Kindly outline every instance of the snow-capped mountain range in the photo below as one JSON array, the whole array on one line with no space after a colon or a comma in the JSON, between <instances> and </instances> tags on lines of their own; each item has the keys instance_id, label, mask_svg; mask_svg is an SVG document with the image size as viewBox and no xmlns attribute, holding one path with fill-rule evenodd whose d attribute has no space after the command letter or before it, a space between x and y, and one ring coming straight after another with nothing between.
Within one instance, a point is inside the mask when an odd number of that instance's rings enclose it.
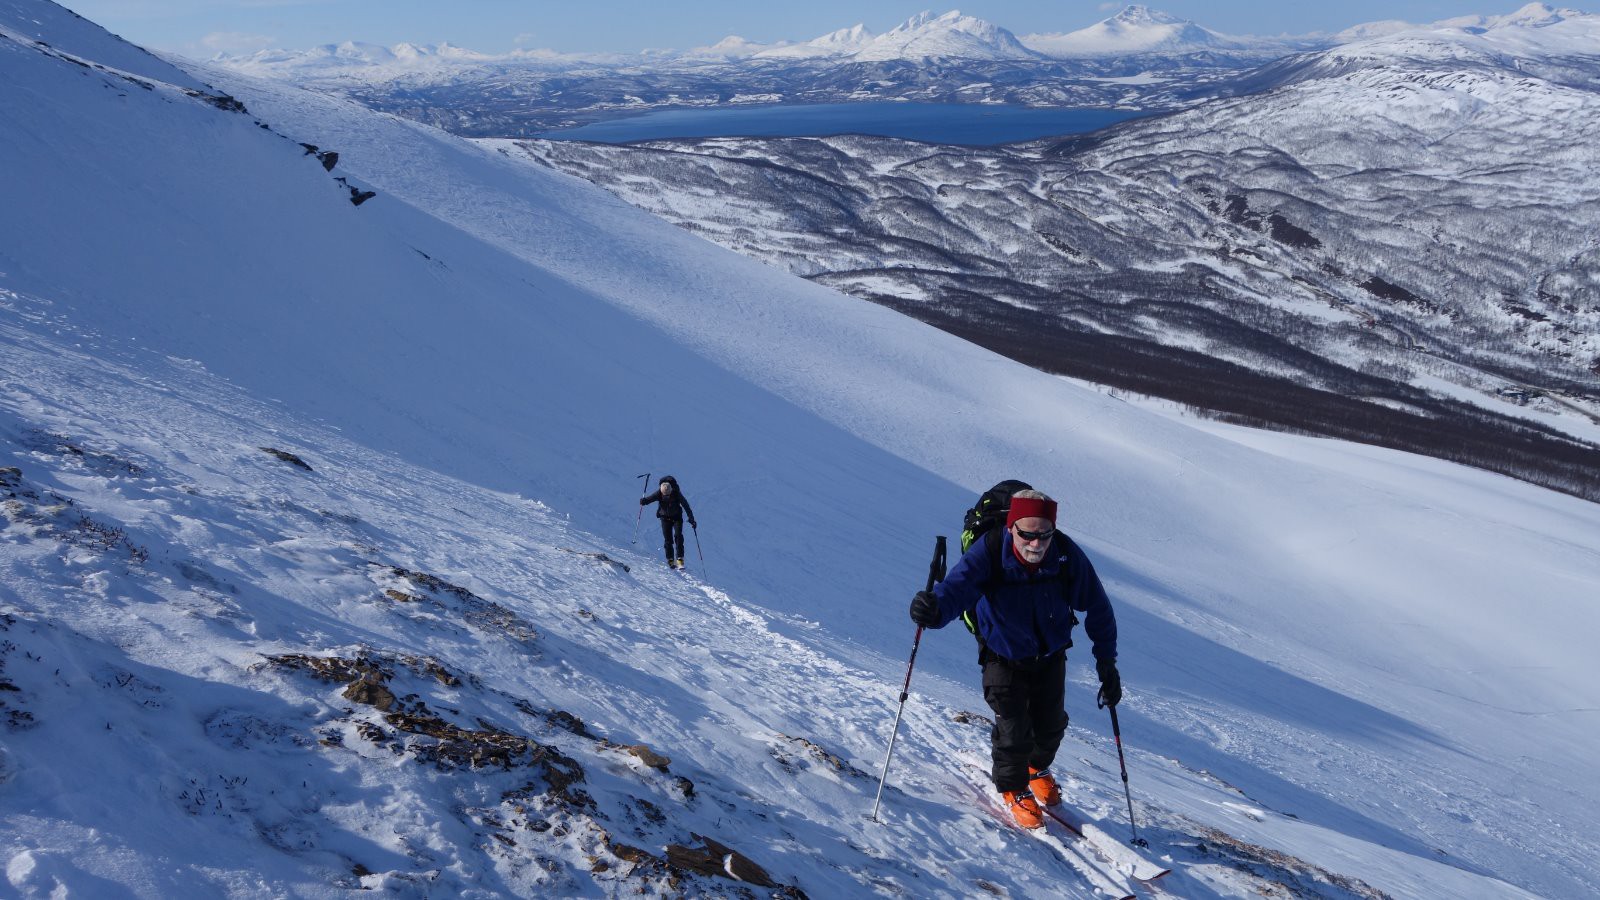
<instances>
[{"instance_id":1,"label":"snow-capped mountain range","mask_svg":"<svg viewBox=\"0 0 1600 900\"><path fill-rule=\"evenodd\" d=\"M747 103L812 103L891 99L955 102L1005 102L1031 105L1175 107L1215 92L1219 77L1326 41L1226 39L1141 7L1134 7L1081 32L1016 36L1004 28L958 12L920 14L880 35L859 24L807 41L763 44L732 36L692 50L620 54L559 54L546 51L518 51L493 58L443 46L409 45L392 49L352 43L220 57L213 62L247 73L350 96L366 104L467 135L493 137L531 136L547 130L657 108L703 107ZM1052 46L1067 48L1057 59Z\"/></svg>"},{"instance_id":2,"label":"snow-capped mountain range","mask_svg":"<svg viewBox=\"0 0 1600 900\"><path fill-rule=\"evenodd\" d=\"M1367 23L1343 30L1335 35L1340 43L1392 35L1401 32L1423 30L1447 30L1460 29L1477 32L1506 27L1542 27L1585 15L1584 11L1534 2L1508 14L1498 15L1474 15L1446 18L1425 27L1399 20L1389 20Z\"/></svg>"},{"instance_id":3,"label":"snow-capped mountain range","mask_svg":"<svg viewBox=\"0 0 1600 900\"><path fill-rule=\"evenodd\" d=\"M920 13L880 35L857 23L807 41L762 44L733 34L713 43L683 51L651 50L632 56L616 53L586 54L520 50L497 56L468 51L445 44L434 45L406 43L389 48L355 42L325 45L305 51L267 50L242 55L220 54L212 61L263 76L294 79L299 69L323 75L331 65L344 64L355 78L362 69L373 79L396 77L408 68L424 67L446 58L468 63L565 59L574 65L627 63L667 65L676 60L703 61L827 59L839 62L954 60L1029 61L1152 54L1170 55L1223 50L1257 50L1277 53L1422 26L1390 21L1356 26L1336 36L1314 35L1272 38L1226 36L1163 12L1135 4L1094 25L1071 32L1031 33L1020 38L1002 26L957 11ZM1551 13L1549 6L1534 4L1514 16L1450 20L1434 26L1462 27L1472 23L1485 27Z\"/></svg>"},{"instance_id":4,"label":"snow-capped mountain range","mask_svg":"<svg viewBox=\"0 0 1600 900\"><path fill-rule=\"evenodd\" d=\"M1558 21L1584 14L1535 3L1511 15L1468 17L1420 26L1389 22L1360 26L1337 35L1267 38L1223 35L1147 7L1133 6L1093 26L1073 32L1032 34L1019 38L1000 26L957 12L919 14L880 36L857 24L808 41L761 44L736 36L686 51L652 51L635 54L569 54L529 49L492 57L448 45L405 44L390 48L350 42L301 51L273 50L214 60L221 66L356 98L365 104L474 137L524 137L567 126L656 109L758 104L851 102L877 100L1170 109L1246 89L1233 80L1247 70L1294 54L1357 42L1368 36L1447 29L1484 31Z\"/></svg>"},{"instance_id":5,"label":"snow-capped mountain range","mask_svg":"<svg viewBox=\"0 0 1600 900\"><path fill-rule=\"evenodd\" d=\"M1392 451L1196 421L1032 370L900 315L731 253L526 158L290 85L157 60L44 0L0 3L0 583L0 893L21 898L452 896L1106 896L1377 898L1583 896L1600 890L1600 723L1592 714L1600 507L1509 479ZM1172 873L1155 887L1109 877L1082 847L1038 841L1005 824L979 771L988 731L965 631L924 634L878 823L869 818L913 635L904 606L927 572L933 534L953 534L976 493L1002 476L1023 475L1064 500L1063 527L1090 552L1117 605L1127 697L1119 708L1139 831ZM1058 765L1072 802L1114 834L1130 834L1115 748L1077 650L1068 694L1073 726ZM702 526L689 575L667 570L634 516L644 472L677 474Z\"/></svg>"},{"instance_id":6,"label":"snow-capped mountain range","mask_svg":"<svg viewBox=\"0 0 1600 900\"><path fill-rule=\"evenodd\" d=\"M808 41L763 44L732 35L709 45L678 52L654 51L631 58L634 62L663 65L672 61L829 59L837 62L918 61L941 59L1036 61L1051 55L1047 47L1056 42L1073 48L1066 56L1119 55L1151 49L1174 51L1211 48L1225 42L1221 37L1167 15L1136 6L1085 30L1064 34L1037 34L1022 40L1005 28L953 10L939 15L926 10L880 35L858 23ZM342 61L353 72L368 69L372 78L392 77L427 60L448 57L470 62L496 61L514 63L537 57L537 52L519 51L496 57L465 52L453 47L404 44L389 50L351 42L302 51L268 50L240 56L221 54L213 61L259 75L292 78L302 65L314 72L324 72L332 60ZM630 58L614 54L568 55L573 62L609 63Z\"/></svg>"},{"instance_id":7,"label":"snow-capped mountain range","mask_svg":"<svg viewBox=\"0 0 1600 900\"><path fill-rule=\"evenodd\" d=\"M1454 17L1423 25L1395 20L1359 24L1337 33L1270 37L1224 35L1185 19L1140 5L1128 6L1114 16L1075 31L1032 33L1019 37L1001 26L955 11L938 14L926 10L880 35L858 23L807 41L762 44L732 34L708 45L681 51L651 50L632 55L620 53L558 53L546 50L519 50L495 56L449 45L404 43L389 47L351 41L303 50L265 50L243 55L220 54L212 61L253 74L292 80L327 77L336 72L346 78L378 81L402 76L412 70L487 64L521 65L560 64L572 66L613 65L671 66L677 63L794 60L830 60L836 63L943 60L1038 62L1045 59L1070 60L1138 56L1171 57L1203 53L1277 55L1300 50L1317 49L1403 32L1454 29L1483 31L1509 27L1540 27L1585 13L1535 2L1509 14Z\"/></svg>"}]
</instances>

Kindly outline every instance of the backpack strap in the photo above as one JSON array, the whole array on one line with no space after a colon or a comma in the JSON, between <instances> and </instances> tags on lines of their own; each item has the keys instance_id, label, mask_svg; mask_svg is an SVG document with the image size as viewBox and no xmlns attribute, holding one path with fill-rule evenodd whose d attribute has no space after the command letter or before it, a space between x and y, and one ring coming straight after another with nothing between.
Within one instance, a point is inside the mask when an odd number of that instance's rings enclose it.
<instances>
[{"instance_id":1,"label":"backpack strap","mask_svg":"<svg viewBox=\"0 0 1600 900\"><path fill-rule=\"evenodd\" d=\"M987 558L989 562L989 570L985 585L1003 583L1003 567L1001 555L1002 549L1002 534L1005 528L990 528L983 536L985 544Z\"/></svg>"}]
</instances>

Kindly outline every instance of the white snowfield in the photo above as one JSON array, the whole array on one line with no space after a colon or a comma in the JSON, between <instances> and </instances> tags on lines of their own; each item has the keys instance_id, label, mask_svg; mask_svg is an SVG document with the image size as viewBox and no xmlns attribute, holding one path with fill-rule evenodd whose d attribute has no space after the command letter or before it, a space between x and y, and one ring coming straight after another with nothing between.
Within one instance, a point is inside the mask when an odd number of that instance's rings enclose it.
<instances>
[{"instance_id":1,"label":"white snowfield","mask_svg":"<svg viewBox=\"0 0 1600 900\"><path fill-rule=\"evenodd\" d=\"M987 752L972 638L955 628L924 635L879 818L868 820L914 629L905 607L925 579L934 534L956 535L962 510L994 480L1021 476L1063 500L1062 526L1087 548L1117 607L1126 698L1120 710L1140 833L1173 871L1160 885L1176 896L1573 897L1600 892L1600 662L1600 507L1503 478L1394 452L1195 423L1024 368L937 331L722 250L530 161L320 95L199 68L184 74L43 1L0 0L0 895L28 897L339 896L360 887L400 896L873 896L1096 896L1086 866L996 820L983 775L962 761ZM1106 715L1095 710L1086 644L1070 662L1072 727L1057 764L1071 800L1116 835L1128 826ZM702 525L686 577L661 566L654 521L635 525L643 473L677 475ZM682 871L694 852L747 882ZM247 113L194 89L195 78L244 101ZM331 174L299 142L340 154Z\"/></svg>"}]
</instances>

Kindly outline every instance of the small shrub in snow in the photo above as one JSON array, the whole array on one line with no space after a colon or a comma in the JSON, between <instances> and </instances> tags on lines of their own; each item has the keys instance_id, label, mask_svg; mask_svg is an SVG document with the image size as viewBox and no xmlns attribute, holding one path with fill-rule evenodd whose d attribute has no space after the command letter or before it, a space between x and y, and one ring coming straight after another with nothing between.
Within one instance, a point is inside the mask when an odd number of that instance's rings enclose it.
<instances>
[{"instance_id":1,"label":"small shrub in snow","mask_svg":"<svg viewBox=\"0 0 1600 900\"><path fill-rule=\"evenodd\" d=\"M314 472L311 466L298 456L292 453L275 448L267 447L260 447L259 449L280 460L291 464L308 472Z\"/></svg>"}]
</instances>

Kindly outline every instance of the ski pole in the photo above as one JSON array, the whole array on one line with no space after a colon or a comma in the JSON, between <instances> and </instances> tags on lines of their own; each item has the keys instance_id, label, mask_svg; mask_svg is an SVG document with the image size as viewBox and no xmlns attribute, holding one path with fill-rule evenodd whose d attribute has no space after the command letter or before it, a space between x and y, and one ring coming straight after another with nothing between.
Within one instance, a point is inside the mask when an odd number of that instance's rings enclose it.
<instances>
[{"instance_id":1,"label":"ski pole","mask_svg":"<svg viewBox=\"0 0 1600 900\"><path fill-rule=\"evenodd\" d=\"M636 524L631 543L637 543L637 531L642 520L642 511L645 505L641 503L639 507L638 515L636 517ZM648 489L648 480L651 473L648 472L638 477L644 480L645 488Z\"/></svg>"},{"instance_id":2,"label":"ski pole","mask_svg":"<svg viewBox=\"0 0 1600 900\"><path fill-rule=\"evenodd\" d=\"M691 529L694 535L698 555L701 568L701 574L704 578L706 574L703 554L698 537L697 526L692 524Z\"/></svg>"},{"instance_id":3,"label":"ski pole","mask_svg":"<svg viewBox=\"0 0 1600 900\"><path fill-rule=\"evenodd\" d=\"M1097 704L1105 708L1109 711L1113 729L1114 739L1116 745L1124 790L1128 808L1130 825L1133 837L1130 843L1139 847L1148 847L1148 842L1138 836L1129 786L1129 782L1120 732L1120 728L1115 704L1109 705L1103 703L1103 693L1097 696Z\"/></svg>"},{"instance_id":4,"label":"ski pole","mask_svg":"<svg viewBox=\"0 0 1600 900\"><path fill-rule=\"evenodd\" d=\"M919 625L916 630L905 679L899 698L899 705L891 734L889 745L871 817L874 822L878 821L877 815L903 711L908 697L910 684L915 661L924 627ZM925 591L931 591L935 583L943 578L945 573L946 545L946 536L937 536L935 553L930 567Z\"/></svg>"}]
</instances>

